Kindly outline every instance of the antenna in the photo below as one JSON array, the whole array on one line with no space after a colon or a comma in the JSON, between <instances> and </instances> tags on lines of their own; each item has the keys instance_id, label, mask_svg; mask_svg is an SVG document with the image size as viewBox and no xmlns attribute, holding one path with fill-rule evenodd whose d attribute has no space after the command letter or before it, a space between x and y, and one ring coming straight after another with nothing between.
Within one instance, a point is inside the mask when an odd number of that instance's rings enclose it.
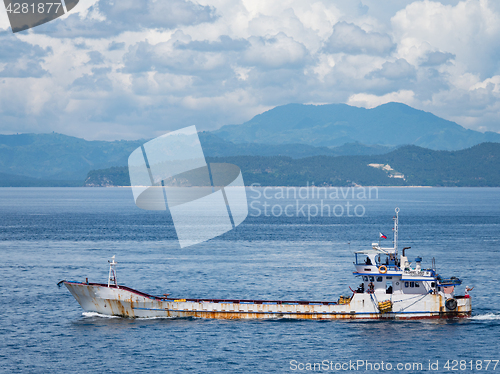
<instances>
[{"instance_id":1,"label":"antenna","mask_svg":"<svg viewBox=\"0 0 500 374\"><path fill-rule=\"evenodd\" d=\"M397 206L395 209L396 215L393 219L394 219L394 241L393 239L395 253L397 254L398 252L398 214L400 210Z\"/></svg>"}]
</instances>

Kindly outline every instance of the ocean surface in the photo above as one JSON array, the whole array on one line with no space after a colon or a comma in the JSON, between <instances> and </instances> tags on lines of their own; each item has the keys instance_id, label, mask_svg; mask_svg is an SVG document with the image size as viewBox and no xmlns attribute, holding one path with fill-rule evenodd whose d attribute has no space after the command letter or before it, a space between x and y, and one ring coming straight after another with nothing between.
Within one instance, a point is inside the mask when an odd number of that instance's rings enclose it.
<instances>
[{"instance_id":1,"label":"ocean surface","mask_svg":"<svg viewBox=\"0 0 500 374\"><path fill-rule=\"evenodd\" d=\"M166 212L144 211L135 206L130 188L0 188L0 373L200 373L391 372L410 373L429 372L500 372L500 341L500 188L379 188L363 198L361 190L329 192L329 196L309 194L283 196L278 189L248 189L249 216L239 227L219 237L192 247L180 249L170 215ZM392 219L395 207L400 207L399 247L410 246L409 257L423 256L423 267L430 267L433 256L440 275L460 277L464 282L459 291L466 285L472 287L473 318L457 320L383 321L330 321L163 319L125 319L86 314L65 287L56 287L59 280L107 282L109 258L116 256L119 283L148 293L182 298L195 297L306 300L337 300L340 295L348 295L361 282L352 275L353 252L379 241L379 231L392 239ZM329 215L316 212L322 201L332 209Z\"/></svg>"}]
</instances>

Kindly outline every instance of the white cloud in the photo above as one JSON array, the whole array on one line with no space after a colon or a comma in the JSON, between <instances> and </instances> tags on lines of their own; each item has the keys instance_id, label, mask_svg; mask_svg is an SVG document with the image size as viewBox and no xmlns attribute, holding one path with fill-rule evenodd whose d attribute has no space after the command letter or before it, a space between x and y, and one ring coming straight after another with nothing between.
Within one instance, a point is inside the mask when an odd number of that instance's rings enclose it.
<instances>
[{"instance_id":1,"label":"white cloud","mask_svg":"<svg viewBox=\"0 0 500 374\"><path fill-rule=\"evenodd\" d=\"M388 79L393 80L403 80L407 79L412 78L416 75L416 71L415 67L410 64L404 59L398 59L393 62L387 61L383 63L381 69L374 71L370 74L373 77L379 77Z\"/></svg>"},{"instance_id":2,"label":"white cloud","mask_svg":"<svg viewBox=\"0 0 500 374\"><path fill-rule=\"evenodd\" d=\"M478 89L483 88L485 89L489 87L491 88L491 92L496 94L500 94L500 75L495 75L494 77L488 78L481 82L479 82L473 85L468 89L470 90L474 90Z\"/></svg>"},{"instance_id":3,"label":"white cloud","mask_svg":"<svg viewBox=\"0 0 500 374\"><path fill-rule=\"evenodd\" d=\"M209 0L139 1L82 0L70 15L23 33L12 35L9 30L0 33L0 133L57 131L90 139L147 138L163 132L194 124L204 131L228 124L241 123L265 109L290 102L342 102L370 108L391 101L398 101L436 114L474 129L500 131L500 69L498 65L500 54L500 5L486 0L401 1L383 2L368 0L353 2L322 0L285 0L278 2L263 0ZM5 14L0 13L0 27L7 27Z\"/></svg>"},{"instance_id":4,"label":"white cloud","mask_svg":"<svg viewBox=\"0 0 500 374\"><path fill-rule=\"evenodd\" d=\"M283 33L277 35L265 38L259 37L253 37L249 38L251 45L245 52L242 60L245 65L256 66L273 69L274 68L301 66L305 63L305 59L307 55L307 50L304 45L297 42Z\"/></svg>"},{"instance_id":5,"label":"white cloud","mask_svg":"<svg viewBox=\"0 0 500 374\"><path fill-rule=\"evenodd\" d=\"M373 108L380 105L390 102L398 102L406 104L410 106L415 106L416 102L414 96L414 92L409 90L401 90L396 92L392 92L381 96L377 96L375 95L362 93L351 95L348 100L347 104L359 107L369 108Z\"/></svg>"},{"instance_id":6,"label":"white cloud","mask_svg":"<svg viewBox=\"0 0 500 374\"><path fill-rule=\"evenodd\" d=\"M52 48L43 48L36 45L32 45L21 40L9 32L0 32L0 43L1 47L0 54L0 62L2 65L0 71L0 77L20 78L35 77L42 77L50 74L42 67L44 59L52 53Z\"/></svg>"},{"instance_id":7,"label":"white cloud","mask_svg":"<svg viewBox=\"0 0 500 374\"><path fill-rule=\"evenodd\" d=\"M350 54L388 55L395 47L395 45L392 41L389 35L375 32L367 32L357 25L344 22L339 22L333 26L333 32L325 44L325 50L332 53L338 53L342 52Z\"/></svg>"},{"instance_id":8,"label":"white cloud","mask_svg":"<svg viewBox=\"0 0 500 374\"><path fill-rule=\"evenodd\" d=\"M206 22L212 22L217 18L214 7L208 6L203 6L188 0L151 1L147 0L98 0L91 6L87 8L81 13L72 11L66 16L33 29L32 32L46 34L55 37L77 37L98 38L114 36L127 31L139 31L147 29L173 29L180 26L194 25Z\"/></svg>"},{"instance_id":9,"label":"white cloud","mask_svg":"<svg viewBox=\"0 0 500 374\"><path fill-rule=\"evenodd\" d=\"M442 4L437 1L415 1L404 9L397 12L391 20L394 34L401 44L407 45L399 50L400 54L410 53L409 49L414 47L419 48L421 44L427 44L440 51L453 54L471 70L488 76L498 68L496 61L500 54L500 40L498 36L500 32L500 15L490 7L491 2L486 0L471 0L461 1L455 6Z\"/></svg>"}]
</instances>

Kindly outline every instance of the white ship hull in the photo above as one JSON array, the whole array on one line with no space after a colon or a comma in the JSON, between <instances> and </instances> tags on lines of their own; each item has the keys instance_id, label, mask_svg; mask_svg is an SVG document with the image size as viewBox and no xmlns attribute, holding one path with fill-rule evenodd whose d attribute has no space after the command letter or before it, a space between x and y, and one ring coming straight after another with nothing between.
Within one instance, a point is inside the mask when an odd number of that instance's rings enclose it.
<instances>
[{"instance_id":1,"label":"white ship hull","mask_svg":"<svg viewBox=\"0 0 500 374\"><path fill-rule=\"evenodd\" d=\"M390 248L383 248L377 243L372 243L372 248L355 252L355 270L354 275L363 281L350 298L341 296L338 301L319 301L233 300L166 298L153 296L119 285L116 276L116 263L113 256L110 266L108 284L74 282L62 281L77 300L85 311L109 315L136 318L175 317L187 317L229 319L263 319L276 318L299 319L409 319L466 317L471 315L471 300L468 294L471 289L466 287L464 296L455 296L455 287L461 285L462 281L455 276L444 280L436 271L434 265L429 270L421 267L422 257L416 257L414 267L404 252L412 247L405 247L399 257L397 246L398 234L398 207L394 218L394 246ZM381 232L380 237L387 238Z\"/></svg>"},{"instance_id":2,"label":"white ship hull","mask_svg":"<svg viewBox=\"0 0 500 374\"><path fill-rule=\"evenodd\" d=\"M95 312L100 314L133 318L165 318L186 317L228 319L266 319L275 318L327 320L334 319L413 319L466 317L471 315L471 300L468 296L456 297L457 306L453 311L446 308L444 295L439 293L431 293L423 295L354 293L352 298L335 302L283 301L255 300L174 299L162 298L145 294L127 287L92 283L85 283L64 281L65 285L86 312ZM379 302L391 300L392 309L383 313L379 309Z\"/></svg>"}]
</instances>

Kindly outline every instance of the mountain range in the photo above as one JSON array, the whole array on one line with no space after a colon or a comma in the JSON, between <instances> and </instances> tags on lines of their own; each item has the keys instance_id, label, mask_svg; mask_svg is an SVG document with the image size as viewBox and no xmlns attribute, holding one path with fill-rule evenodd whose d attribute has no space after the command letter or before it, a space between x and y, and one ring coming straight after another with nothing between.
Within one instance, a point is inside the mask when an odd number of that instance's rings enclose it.
<instances>
[{"instance_id":1,"label":"mountain range","mask_svg":"<svg viewBox=\"0 0 500 374\"><path fill-rule=\"evenodd\" d=\"M109 167L117 165L127 165L128 157L133 150L143 144L144 140L132 141L88 141L78 138L55 133L48 134L32 134L0 135L0 173L4 173L2 180L16 179L19 183L22 176L31 185L37 181L60 181L82 181L90 170ZM5 185L0 179L0 185Z\"/></svg>"},{"instance_id":2,"label":"mountain range","mask_svg":"<svg viewBox=\"0 0 500 374\"><path fill-rule=\"evenodd\" d=\"M414 145L436 150L457 150L467 148L483 142L500 142L500 134L492 132L483 133L466 129L454 122L443 119L430 113L415 109L404 104L391 102L371 109L360 108L343 104L313 105L291 104L276 107L254 117L249 121L239 125L226 125L212 133L223 139L236 143L286 144L298 143L319 147L333 147L348 143L357 142L368 145L382 145L391 147L403 145Z\"/></svg>"},{"instance_id":3,"label":"mountain range","mask_svg":"<svg viewBox=\"0 0 500 374\"><path fill-rule=\"evenodd\" d=\"M56 133L48 134L32 134L0 135L0 186L68 186L81 185L91 170L104 169L116 166L126 166L131 152L149 140L125 141L91 141ZM381 154L390 151L390 147L375 145L365 145L358 143L346 144L335 148L318 147L302 144L293 144L275 145L251 143L245 144L237 144L224 140L209 132L200 132L199 137L206 157L223 157L244 155L255 156L288 156L294 158L300 158L321 155L337 156L342 155L354 155Z\"/></svg>"},{"instance_id":4,"label":"mountain range","mask_svg":"<svg viewBox=\"0 0 500 374\"><path fill-rule=\"evenodd\" d=\"M300 159L318 156L354 156L387 154L405 145L416 145L435 150L455 150L467 148L483 142L500 142L500 134L491 132L482 133L466 129L455 123L399 103L388 103L372 109L357 108L343 104L313 105L291 104L277 107L261 114L240 125L229 125L212 132L200 132L199 137L206 157L221 157L254 156L269 161L269 157L287 157L293 159ZM30 134L0 135L0 186L69 186L82 185L90 171L126 166L128 157L133 150L145 143L148 139L129 141L91 141L56 133L44 134Z\"/></svg>"}]
</instances>

